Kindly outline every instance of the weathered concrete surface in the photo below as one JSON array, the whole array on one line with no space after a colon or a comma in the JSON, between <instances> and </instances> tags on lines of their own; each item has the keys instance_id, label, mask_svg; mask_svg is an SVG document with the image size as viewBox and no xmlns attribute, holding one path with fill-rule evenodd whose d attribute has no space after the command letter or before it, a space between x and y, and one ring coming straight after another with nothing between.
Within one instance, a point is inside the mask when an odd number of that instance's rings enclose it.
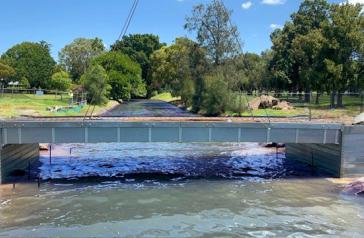
<instances>
[{"instance_id":1,"label":"weathered concrete surface","mask_svg":"<svg viewBox=\"0 0 364 238\"><path fill-rule=\"evenodd\" d=\"M357 126L346 126L343 131L342 142L342 176L347 177L359 177L364 176L364 126L355 125Z\"/></svg>"},{"instance_id":2,"label":"weathered concrete surface","mask_svg":"<svg viewBox=\"0 0 364 238\"><path fill-rule=\"evenodd\" d=\"M341 146L333 144L286 144L286 158L296 160L311 165L316 171L320 172L324 172L333 176L334 177L341 177Z\"/></svg>"},{"instance_id":3,"label":"weathered concrete surface","mask_svg":"<svg viewBox=\"0 0 364 238\"><path fill-rule=\"evenodd\" d=\"M27 170L28 166L34 162L39 158L39 144L21 144L19 145L10 145L0 146L0 184L5 183L6 179L13 171L18 170Z\"/></svg>"},{"instance_id":4,"label":"weathered concrete surface","mask_svg":"<svg viewBox=\"0 0 364 238\"><path fill-rule=\"evenodd\" d=\"M286 158L298 160L305 163L312 164L314 168L328 172L336 177L360 177L364 176L364 126L358 125L353 126L345 126L340 136L341 140L339 145L329 144L331 145L315 144L286 144Z\"/></svg>"}]
</instances>

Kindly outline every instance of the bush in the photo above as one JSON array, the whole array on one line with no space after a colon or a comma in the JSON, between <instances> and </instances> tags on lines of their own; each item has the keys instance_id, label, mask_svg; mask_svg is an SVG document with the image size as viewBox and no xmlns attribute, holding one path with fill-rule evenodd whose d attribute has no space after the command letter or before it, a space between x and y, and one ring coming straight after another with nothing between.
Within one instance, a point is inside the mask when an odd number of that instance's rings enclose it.
<instances>
[{"instance_id":1,"label":"bush","mask_svg":"<svg viewBox=\"0 0 364 238\"><path fill-rule=\"evenodd\" d=\"M54 90L64 91L68 91L71 87L72 83L72 81L68 73L63 71L59 71L61 72L57 72L52 75L50 83L50 88Z\"/></svg>"},{"instance_id":2,"label":"bush","mask_svg":"<svg viewBox=\"0 0 364 238\"><path fill-rule=\"evenodd\" d=\"M229 106L230 97L227 80L225 80L223 74L216 74L218 75L208 76L204 78L204 82L205 86L203 94L202 102L201 111L208 116L217 116L222 114L226 111L228 104Z\"/></svg>"}]
</instances>

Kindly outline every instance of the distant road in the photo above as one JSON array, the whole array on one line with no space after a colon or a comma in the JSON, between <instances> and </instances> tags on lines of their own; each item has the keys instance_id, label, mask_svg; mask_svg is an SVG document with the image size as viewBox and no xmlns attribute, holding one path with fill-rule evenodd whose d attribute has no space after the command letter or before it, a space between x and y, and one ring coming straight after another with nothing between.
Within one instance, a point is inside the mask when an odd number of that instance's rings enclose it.
<instances>
[{"instance_id":1,"label":"distant road","mask_svg":"<svg viewBox=\"0 0 364 238\"><path fill-rule=\"evenodd\" d=\"M131 100L130 102L125 102L102 114L100 116L109 117L192 117L196 116L196 115L164 101L150 100Z\"/></svg>"}]
</instances>

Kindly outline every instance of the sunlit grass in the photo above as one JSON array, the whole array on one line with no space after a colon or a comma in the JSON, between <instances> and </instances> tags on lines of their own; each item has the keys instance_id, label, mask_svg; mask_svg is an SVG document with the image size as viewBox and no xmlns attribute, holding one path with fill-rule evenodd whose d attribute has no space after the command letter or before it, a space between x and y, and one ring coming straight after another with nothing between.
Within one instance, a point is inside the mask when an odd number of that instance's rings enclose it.
<instances>
[{"instance_id":1,"label":"sunlit grass","mask_svg":"<svg viewBox=\"0 0 364 238\"><path fill-rule=\"evenodd\" d=\"M47 107L62 106L67 106L71 103L71 99L69 96L49 95L38 96L31 94L7 94L1 95L0 93L0 118L14 118L22 116L80 116L84 115L87 109L87 106L83 107L80 111L76 111L71 109L69 110L58 112L53 112L47 111ZM95 106L94 116L112 107L118 103L111 101L105 106Z\"/></svg>"},{"instance_id":2,"label":"sunlit grass","mask_svg":"<svg viewBox=\"0 0 364 238\"><path fill-rule=\"evenodd\" d=\"M180 100L180 97L174 97L168 92L164 92L166 93L162 93L155 96L150 99L155 100L159 100L167 102L171 102L173 101Z\"/></svg>"}]
</instances>

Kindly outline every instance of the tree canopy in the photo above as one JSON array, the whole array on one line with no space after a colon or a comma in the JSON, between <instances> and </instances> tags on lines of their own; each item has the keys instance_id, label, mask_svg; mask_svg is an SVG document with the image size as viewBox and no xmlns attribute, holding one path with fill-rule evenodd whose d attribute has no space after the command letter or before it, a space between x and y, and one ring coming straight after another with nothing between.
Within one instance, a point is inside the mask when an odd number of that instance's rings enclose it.
<instances>
[{"instance_id":1,"label":"tree canopy","mask_svg":"<svg viewBox=\"0 0 364 238\"><path fill-rule=\"evenodd\" d=\"M82 76L80 80L81 83L84 89L87 93L87 98L88 102L92 105L102 105L108 102L108 95L110 90L110 86L107 81L108 81L108 76L105 70L102 66L98 65L91 65Z\"/></svg>"},{"instance_id":2,"label":"tree canopy","mask_svg":"<svg viewBox=\"0 0 364 238\"><path fill-rule=\"evenodd\" d=\"M227 9L220 0L214 0L210 3L205 5L204 4L200 4L194 7L192 15L186 18L185 30L186 29L191 32L196 32L198 42L207 49L207 54L216 66L220 64L226 59L240 52L240 47L237 41L239 34L236 26L231 24L231 14L232 12Z\"/></svg>"},{"instance_id":3,"label":"tree canopy","mask_svg":"<svg viewBox=\"0 0 364 238\"><path fill-rule=\"evenodd\" d=\"M101 65L105 69L108 74L109 79L108 83L111 85L110 98L117 101L124 100L128 100L132 98L144 97L146 93L146 89L145 84L142 80L141 75L141 70L140 65L130 59L127 55L117 52L108 52L101 55L94 60L94 63Z\"/></svg>"},{"instance_id":4,"label":"tree canopy","mask_svg":"<svg viewBox=\"0 0 364 238\"><path fill-rule=\"evenodd\" d=\"M73 81L77 82L80 78L86 71L91 65L92 60L104 52L105 48L102 40L98 38L92 39L81 38L77 38L71 43L63 48L59 53L59 60L62 67L68 72L69 72L73 80Z\"/></svg>"},{"instance_id":5,"label":"tree canopy","mask_svg":"<svg viewBox=\"0 0 364 238\"><path fill-rule=\"evenodd\" d=\"M16 73L14 69L10 66L4 63L3 64L0 60L0 80L3 79L6 84L8 78L14 76Z\"/></svg>"},{"instance_id":6,"label":"tree canopy","mask_svg":"<svg viewBox=\"0 0 364 238\"><path fill-rule=\"evenodd\" d=\"M14 69L15 69L15 75L8 76L9 80L17 81L21 82L22 78L26 78L28 80L31 87L39 88L49 88L49 82L51 78L53 71L54 67L56 63L53 59L50 54L50 50L49 45L45 42L36 43L30 42L24 42L14 46L5 52L1 57L3 61Z\"/></svg>"},{"instance_id":7,"label":"tree canopy","mask_svg":"<svg viewBox=\"0 0 364 238\"><path fill-rule=\"evenodd\" d=\"M70 89L72 84L72 81L69 74L68 73L64 71L59 71L61 72L57 72L52 75L50 83L52 89L62 91L66 91Z\"/></svg>"},{"instance_id":8,"label":"tree canopy","mask_svg":"<svg viewBox=\"0 0 364 238\"><path fill-rule=\"evenodd\" d=\"M111 47L111 51L117 51L129 56L131 59L139 64L142 70L142 74L141 76L146 83L148 89L151 82L149 73L150 69L150 58L154 51L158 50L166 44L160 43L159 36L151 34L134 34L132 35L124 36L120 41L116 41Z\"/></svg>"}]
</instances>

